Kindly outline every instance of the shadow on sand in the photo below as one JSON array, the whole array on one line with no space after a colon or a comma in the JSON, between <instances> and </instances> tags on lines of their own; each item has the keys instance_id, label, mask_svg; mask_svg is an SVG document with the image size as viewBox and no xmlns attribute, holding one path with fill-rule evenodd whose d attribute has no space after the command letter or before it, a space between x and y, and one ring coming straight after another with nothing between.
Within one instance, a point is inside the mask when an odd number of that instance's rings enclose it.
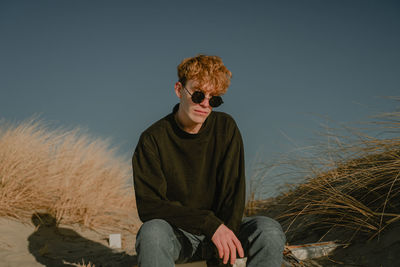
<instances>
[{"instance_id":1,"label":"shadow on sand","mask_svg":"<svg viewBox=\"0 0 400 267\"><path fill-rule=\"evenodd\" d=\"M83 237L79 234L71 229L58 227L55 218L48 214L44 213L37 213L32 215L32 223L36 226L36 230L29 236L28 240L30 253L35 257L37 262L49 267L68 266L79 266L79 264L86 266L90 262L92 266L101 267L112 267L127 266L132 267L137 264L136 256L129 255L124 252L120 252L113 250L106 246Z\"/></svg>"}]
</instances>

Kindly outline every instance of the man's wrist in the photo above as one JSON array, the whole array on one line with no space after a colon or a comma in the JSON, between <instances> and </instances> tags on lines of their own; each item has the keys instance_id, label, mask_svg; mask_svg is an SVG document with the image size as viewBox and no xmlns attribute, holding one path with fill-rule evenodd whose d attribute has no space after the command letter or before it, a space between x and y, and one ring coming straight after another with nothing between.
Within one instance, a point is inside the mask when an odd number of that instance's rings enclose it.
<instances>
[{"instance_id":1,"label":"man's wrist","mask_svg":"<svg viewBox=\"0 0 400 267\"><path fill-rule=\"evenodd\" d=\"M203 225L204 230L203 230L205 235L211 240L211 239L218 228L223 222L213 214L209 214L205 219L204 226Z\"/></svg>"}]
</instances>

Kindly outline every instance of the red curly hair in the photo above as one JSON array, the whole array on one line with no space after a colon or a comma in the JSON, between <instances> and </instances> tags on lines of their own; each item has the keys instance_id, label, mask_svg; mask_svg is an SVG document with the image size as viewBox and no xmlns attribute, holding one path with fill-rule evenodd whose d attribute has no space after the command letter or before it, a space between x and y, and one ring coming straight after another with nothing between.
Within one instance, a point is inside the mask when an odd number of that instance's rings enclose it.
<instances>
[{"instance_id":1,"label":"red curly hair","mask_svg":"<svg viewBox=\"0 0 400 267\"><path fill-rule=\"evenodd\" d=\"M230 84L230 81L232 74L224 65L221 58L217 56L209 56L200 54L196 56L190 58L186 58L177 66L179 80L183 85L190 80L196 81L200 86L206 85L213 88L212 93L218 95L225 94Z\"/></svg>"}]
</instances>

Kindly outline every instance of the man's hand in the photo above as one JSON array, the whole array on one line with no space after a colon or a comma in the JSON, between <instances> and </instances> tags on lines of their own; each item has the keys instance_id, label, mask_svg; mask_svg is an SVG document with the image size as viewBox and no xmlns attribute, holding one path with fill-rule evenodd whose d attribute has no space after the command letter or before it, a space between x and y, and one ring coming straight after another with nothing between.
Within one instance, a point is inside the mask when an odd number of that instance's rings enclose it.
<instances>
[{"instance_id":1,"label":"man's hand","mask_svg":"<svg viewBox=\"0 0 400 267\"><path fill-rule=\"evenodd\" d=\"M223 258L223 263L226 265L230 257L230 262L233 266L236 260L236 251L242 259L244 256L244 252L240 242L232 231L222 223L217 229L211 239L215 246L217 247L220 258Z\"/></svg>"}]
</instances>

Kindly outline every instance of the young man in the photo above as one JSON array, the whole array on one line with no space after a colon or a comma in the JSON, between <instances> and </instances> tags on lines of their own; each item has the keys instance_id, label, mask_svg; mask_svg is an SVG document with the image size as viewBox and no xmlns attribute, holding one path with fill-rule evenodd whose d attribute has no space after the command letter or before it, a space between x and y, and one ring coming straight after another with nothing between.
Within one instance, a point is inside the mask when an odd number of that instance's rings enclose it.
<instances>
[{"instance_id":1,"label":"young man","mask_svg":"<svg viewBox=\"0 0 400 267\"><path fill-rule=\"evenodd\" d=\"M189 261L207 260L207 266L229 266L234 264L237 257L247 256L247 266L281 266L285 237L279 223L265 216L242 218L245 204L245 185L244 154L242 140L238 127L232 117L224 113L212 110L223 103L221 95L225 93L230 83L231 73L217 56L199 55L182 61L178 68L179 81L175 83L175 92L180 101L174 108L173 112L155 123L142 133L133 157L133 173L137 207L140 218L144 222L137 235L136 248L138 255L138 263L140 267L174 266L174 262L181 263Z\"/></svg>"}]
</instances>

